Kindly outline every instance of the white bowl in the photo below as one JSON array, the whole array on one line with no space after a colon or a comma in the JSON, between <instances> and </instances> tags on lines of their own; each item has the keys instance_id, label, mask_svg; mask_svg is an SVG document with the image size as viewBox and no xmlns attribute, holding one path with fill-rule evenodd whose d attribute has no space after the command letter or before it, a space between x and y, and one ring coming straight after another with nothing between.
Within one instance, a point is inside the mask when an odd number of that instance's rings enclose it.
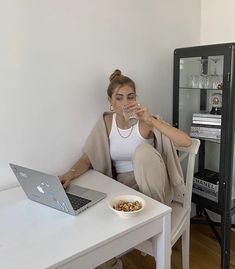
<instances>
[{"instance_id":1,"label":"white bowl","mask_svg":"<svg viewBox=\"0 0 235 269\"><path fill-rule=\"evenodd\" d=\"M144 199L138 196L134 195L120 195L122 196L113 197L109 203L109 208L122 218L131 218L137 215L142 212L146 205L146 203ZM140 202L142 206L139 210L131 211L120 211L115 209L114 206L120 202L121 201L133 202L137 201Z\"/></svg>"}]
</instances>

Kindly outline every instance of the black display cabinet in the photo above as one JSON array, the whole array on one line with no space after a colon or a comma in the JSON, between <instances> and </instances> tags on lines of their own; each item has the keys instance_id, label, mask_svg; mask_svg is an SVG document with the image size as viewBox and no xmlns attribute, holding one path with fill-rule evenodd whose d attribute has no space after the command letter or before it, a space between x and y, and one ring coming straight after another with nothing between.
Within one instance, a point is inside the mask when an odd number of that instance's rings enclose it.
<instances>
[{"instance_id":1,"label":"black display cabinet","mask_svg":"<svg viewBox=\"0 0 235 269\"><path fill-rule=\"evenodd\" d=\"M199 152L196 160L193 187L193 193L192 200L196 204L198 212L204 212L221 245L221 268L225 269L229 268L230 260L230 250L231 218L235 211L235 206L234 145L234 128L235 96L234 75L235 61L234 57L235 43L227 43L225 44L219 44L175 49L174 54L174 75L173 98L173 125L184 131L193 137L198 137L201 141ZM219 236L212 222L207 214L207 210L217 213L222 217L219 223L221 227L221 235Z\"/></svg>"}]
</instances>

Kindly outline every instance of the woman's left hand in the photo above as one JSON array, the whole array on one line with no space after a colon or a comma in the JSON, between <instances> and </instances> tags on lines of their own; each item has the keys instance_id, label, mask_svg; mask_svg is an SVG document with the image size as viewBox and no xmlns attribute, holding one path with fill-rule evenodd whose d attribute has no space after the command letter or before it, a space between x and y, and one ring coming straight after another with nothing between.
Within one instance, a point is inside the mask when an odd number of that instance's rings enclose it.
<instances>
[{"instance_id":1,"label":"woman's left hand","mask_svg":"<svg viewBox=\"0 0 235 269\"><path fill-rule=\"evenodd\" d=\"M151 122L152 116L147 107L144 106L139 103L135 102L133 102L126 105L125 104L125 109L129 111L132 111L137 115L138 119L143 121L147 123L147 124L151 124Z\"/></svg>"}]
</instances>

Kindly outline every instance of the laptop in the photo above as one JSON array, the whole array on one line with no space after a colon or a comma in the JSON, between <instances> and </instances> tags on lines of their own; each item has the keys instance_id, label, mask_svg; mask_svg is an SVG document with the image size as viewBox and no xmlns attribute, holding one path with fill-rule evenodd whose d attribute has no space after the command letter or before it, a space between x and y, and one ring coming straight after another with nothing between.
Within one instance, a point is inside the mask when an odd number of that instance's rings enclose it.
<instances>
[{"instance_id":1,"label":"laptop","mask_svg":"<svg viewBox=\"0 0 235 269\"><path fill-rule=\"evenodd\" d=\"M72 215L77 215L88 208L95 204L107 196L105 193L71 184L65 191L58 177L53 175L51 175L38 171L10 163L10 166L19 182L25 193L29 199L42 204L56 209Z\"/></svg>"}]
</instances>

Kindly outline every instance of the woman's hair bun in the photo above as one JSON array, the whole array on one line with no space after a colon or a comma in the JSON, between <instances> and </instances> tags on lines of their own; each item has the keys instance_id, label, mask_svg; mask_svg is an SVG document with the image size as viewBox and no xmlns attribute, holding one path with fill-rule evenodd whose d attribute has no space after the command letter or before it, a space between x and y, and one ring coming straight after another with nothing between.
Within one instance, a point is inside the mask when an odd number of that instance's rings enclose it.
<instances>
[{"instance_id":1,"label":"woman's hair bun","mask_svg":"<svg viewBox=\"0 0 235 269\"><path fill-rule=\"evenodd\" d=\"M116 69L110 76L109 78L110 82L114 79L118 77L121 77L122 75L121 71L118 69Z\"/></svg>"}]
</instances>

